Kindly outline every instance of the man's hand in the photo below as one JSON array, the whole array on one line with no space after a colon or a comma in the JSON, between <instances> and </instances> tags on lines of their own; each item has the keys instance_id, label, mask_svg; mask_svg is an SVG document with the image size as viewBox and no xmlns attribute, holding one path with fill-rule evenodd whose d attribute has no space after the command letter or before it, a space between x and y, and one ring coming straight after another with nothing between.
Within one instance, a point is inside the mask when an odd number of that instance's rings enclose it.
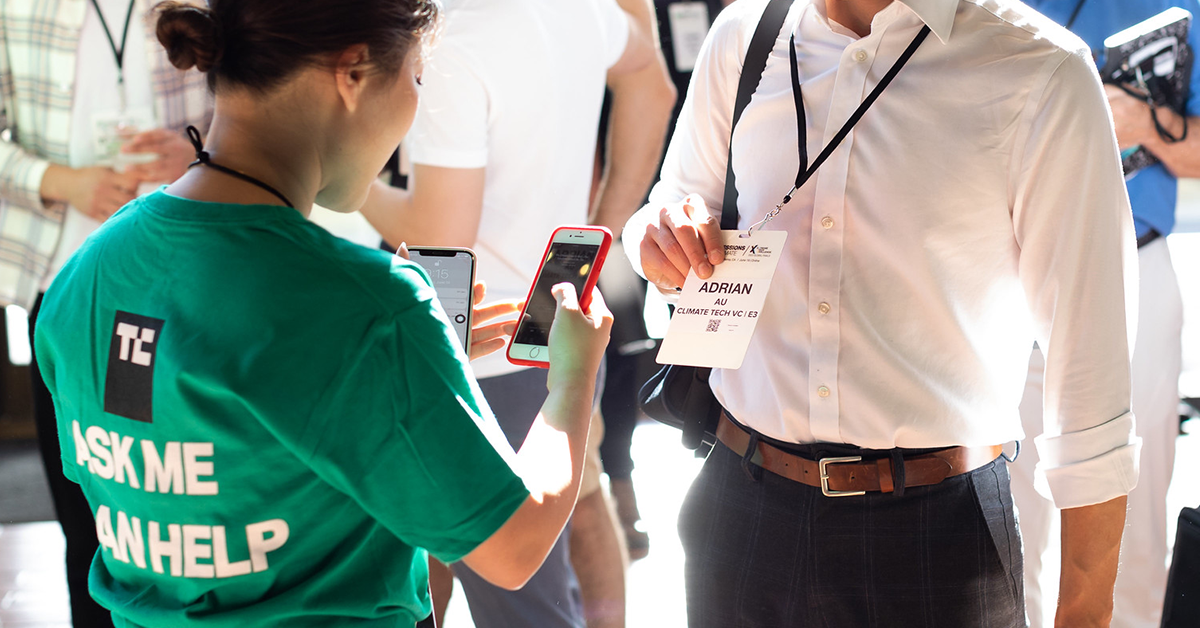
<instances>
[{"instance_id":1,"label":"man's hand","mask_svg":"<svg viewBox=\"0 0 1200 628\"><path fill-rule=\"evenodd\" d=\"M1157 132L1154 126L1151 116L1149 106L1145 101L1132 96L1117 86L1106 84L1104 87L1112 113L1119 147L1123 149L1146 143L1149 138L1156 137Z\"/></svg>"},{"instance_id":2,"label":"man's hand","mask_svg":"<svg viewBox=\"0 0 1200 628\"><path fill-rule=\"evenodd\" d=\"M1060 593L1055 621L1056 628L1107 628L1111 623L1113 608L1113 590L1117 573L1120 546L1125 517L1127 498L1123 496L1104 503L1062 510L1062 552Z\"/></svg>"},{"instance_id":3,"label":"man's hand","mask_svg":"<svg viewBox=\"0 0 1200 628\"><path fill-rule=\"evenodd\" d=\"M136 176L145 182L171 183L183 175L195 157L195 151L191 144L182 134L164 129L155 129L134 135L121 148L122 154L150 153L157 154L159 159L150 163L129 166L125 172Z\"/></svg>"},{"instance_id":4,"label":"man's hand","mask_svg":"<svg viewBox=\"0 0 1200 628\"><path fill-rule=\"evenodd\" d=\"M41 194L44 199L51 201L66 202L82 213L98 221L104 221L124 205L135 198L140 179L132 174L119 174L108 168L102 167L94 167L75 169L55 164L47 169L41 184Z\"/></svg>"},{"instance_id":5,"label":"man's hand","mask_svg":"<svg viewBox=\"0 0 1200 628\"><path fill-rule=\"evenodd\" d=\"M640 247L641 264L645 277L663 293L677 292L682 286L689 271L694 268L699 278L706 279L712 275L713 267L723 261L724 254L719 223L710 214L702 198L695 194L686 196L683 201L661 208L659 216L659 223L648 225Z\"/></svg>"},{"instance_id":6,"label":"man's hand","mask_svg":"<svg viewBox=\"0 0 1200 628\"><path fill-rule=\"evenodd\" d=\"M472 361L504 348L509 337L515 332L517 320L507 320L489 323L489 321L519 313L523 305L523 301L500 301L482 305L486 292L485 284L478 282L473 287L473 306L471 340L469 355Z\"/></svg>"}]
</instances>

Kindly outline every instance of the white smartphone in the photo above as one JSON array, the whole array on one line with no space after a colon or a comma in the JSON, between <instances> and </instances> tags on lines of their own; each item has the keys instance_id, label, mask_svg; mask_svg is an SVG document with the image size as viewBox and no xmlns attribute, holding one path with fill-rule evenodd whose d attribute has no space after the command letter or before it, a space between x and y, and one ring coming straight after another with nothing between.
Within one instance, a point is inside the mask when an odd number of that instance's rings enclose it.
<instances>
[{"instance_id":1,"label":"white smartphone","mask_svg":"<svg viewBox=\"0 0 1200 628\"><path fill-rule=\"evenodd\" d=\"M410 260L422 266L429 276L437 293L438 298L465 350L469 353L473 310L472 292L475 281L475 271L476 259L472 250L466 248L444 247L409 247Z\"/></svg>"},{"instance_id":2,"label":"white smartphone","mask_svg":"<svg viewBox=\"0 0 1200 628\"><path fill-rule=\"evenodd\" d=\"M515 364L547 368L549 364L548 337L558 307L550 289L555 285L564 282L574 284L582 309L587 312L591 297L612 240L611 232L604 227L584 226L564 226L555 230L544 254L542 262L529 293L516 330L510 341L507 351L508 360Z\"/></svg>"}]
</instances>

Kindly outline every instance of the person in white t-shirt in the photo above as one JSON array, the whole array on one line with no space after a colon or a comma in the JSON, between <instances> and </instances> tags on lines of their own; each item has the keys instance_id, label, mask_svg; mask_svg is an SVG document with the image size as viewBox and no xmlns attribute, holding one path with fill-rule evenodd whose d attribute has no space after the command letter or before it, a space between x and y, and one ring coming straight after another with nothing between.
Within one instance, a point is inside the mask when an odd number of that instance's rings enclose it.
<instances>
[{"instance_id":1,"label":"person in white t-shirt","mask_svg":"<svg viewBox=\"0 0 1200 628\"><path fill-rule=\"evenodd\" d=\"M648 0L528 0L499 4L485 0L446 1L445 29L423 72L422 100L414 126L404 144L413 165L407 191L377 185L363 211L390 244L465 246L476 250L478 275L492 299L524 299L552 230L561 224L604 224L616 230L636 208L652 179L662 141L644 148L636 139L663 137L674 97L657 45L652 5ZM587 538L609 538L605 556L586 557L589 567L580 571L583 609L569 558L581 548L568 548L564 534L541 570L521 592L501 592L459 566L454 566L467 594L477 626L581 626L586 614L589 625L624 625L622 551L597 481L590 494L583 487L572 526L594 525L599 530ZM514 366L498 353L472 364L486 398L516 449L546 392L544 370ZM588 216L598 122L607 77L617 99L642 96L641 115L628 116L622 141L633 149L653 153L630 174L611 171L594 216ZM639 107L626 101L623 108L636 113Z\"/></svg>"},{"instance_id":2,"label":"person in white t-shirt","mask_svg":"<svg viewBox=\"0 0 1200 628\"><path fill-rule=\"evenodd\" d=\"M152 1L144 0L92 0L66 4L44 0L14 0L0 4L0 71L1 81L0 132L0 246L7 253L0 262L0 305L17 304L31 310L30 339L36 326L38 302L65 262L102 222L141 192L180 177L195 153L181 132L189 124L205 130L211 117L211 100L202 74L175 70L155 38ZM109 612L95 603L88 594L87 575L97 544L91 512L78 486L63 477L52 401L41 377L35 353L31 366L34 411L42 454L56 511L67 541L67 573L74 626L112 626Z\"/></svg>"}]
</instances>

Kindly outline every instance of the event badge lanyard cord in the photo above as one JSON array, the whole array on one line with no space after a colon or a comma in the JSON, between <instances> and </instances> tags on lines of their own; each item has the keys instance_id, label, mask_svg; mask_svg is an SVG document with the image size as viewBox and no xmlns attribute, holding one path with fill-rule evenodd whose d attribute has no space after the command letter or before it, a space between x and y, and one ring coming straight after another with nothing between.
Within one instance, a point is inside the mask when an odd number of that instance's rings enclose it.
<instances>
[{"instance_id":1,"label":"event badge lanyard cord","mask_svg":"<svg viewBox=\"0 0 1200 628\"><path fill-rule=\"evenodd\" d=\"M92 4L96 11L101 25L110 45L117 67L119 96L122 114L126 108L126 99L123 64L130 25L135 8L136 0L130 1L122 33L121 45L118 47L97 0L92 0Z\"/></svg>"},{"instance_id":2,"label":"event badge lanyard cord","mask_svg":"<svg viewBox=\"0 0 1200 628\"><path fill-rule=\"evenodd\" d=\"M931 31L929 26L925 25L872 91L864 100L811 164L808 164L806 118L803 105L801 85L799 81L798 65L794 33L790 38L789 51L792 87L798 126L799 168L794 185L777 205L767 213L763 219L751 225L741 237L749 237L755 230L764 226L781 212L784 205L790 202L795 192L804 185L840 144L912 56Z\"/></svg>"}]
</instances>

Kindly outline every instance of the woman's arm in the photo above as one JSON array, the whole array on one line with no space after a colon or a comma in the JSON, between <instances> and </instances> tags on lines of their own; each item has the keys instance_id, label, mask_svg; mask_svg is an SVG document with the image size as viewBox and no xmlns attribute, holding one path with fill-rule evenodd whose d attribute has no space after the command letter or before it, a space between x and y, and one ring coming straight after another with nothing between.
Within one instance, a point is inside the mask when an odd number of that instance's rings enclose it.
<instances>
[{"instance_id":1,"label":"woman's arm","mask_svg":"<svg viewBox=\"0 0 1200 628\"><path fill-rule=\"evenodd\" d=\"M470 568L493 584L508 589L519 589L542 564L571 514L578 494L594 395L595 378L608 340L612 318L598 290L594 291L589 313L581 311L574 289L570 284L560 284L553 289L559 307L550 334L550 368L548 378L549 395L517 456L517 470L531 494L502 527L463 559Z\"/></svg>"}]
</instances>

